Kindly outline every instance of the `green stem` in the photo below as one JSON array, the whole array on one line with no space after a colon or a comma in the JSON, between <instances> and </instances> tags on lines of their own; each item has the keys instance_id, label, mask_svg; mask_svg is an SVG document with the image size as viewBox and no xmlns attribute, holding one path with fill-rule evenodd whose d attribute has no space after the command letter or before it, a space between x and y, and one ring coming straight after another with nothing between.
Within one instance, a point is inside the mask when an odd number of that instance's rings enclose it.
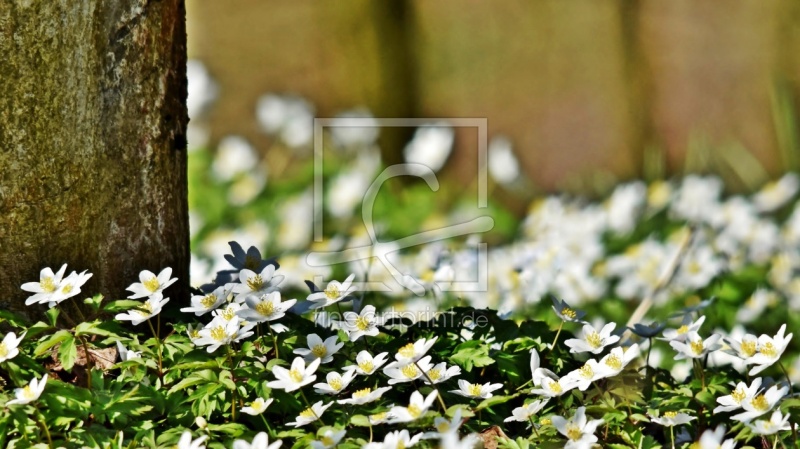
<instances>
[{"instance_id":1,"label":"green stem","mask_svg":"<svg viewBox=\"0 0 800 449\"><path fill-rule=\"evenodd\" d=\"M275 353L275 358L280 358L278 348L277 342L277 338L272 329L271 325L269 321L267 321L268 329L273 340L273 345Z\"/></svg>"},{"instance_id":2,"label":"green stem","mask_svg":"<svg viewBox=\"0 0 800 449\"><path fill-rule=\"evenodd\" d=\"M270 439L270 440L274 440L275 436L274 432L273 431L269 425L263 413L262 413L258 416L260 416L265 425L269 435Z\"/></svg>"},{"instance_id":3,"label":"green stem","mask_svg":"<svg viewBox=\"0 0 800 449\"><path fill-rule=\"evenodd\" d=\"M311 404L306 397L302 389L302 387L299 391L301 395L301 396L308 407L308 408L317 418L321 426L325 425L320 416L315 413Z\"/></svg>"},{"instance_id":4,"label":"green stem","mask_svg":"<svg viewBox=\"0 0 800 449\"><path fill-rule=\"evenodd\" d=\"M533 431L536 436L537 440L541 438L536 427L532 414L531 416L530 414L529 419L530 420L532 427Z\"/></svg>"},{"instance_id":5,"label":"green stem","mask_svg":"<svg viewBox=\"0 0 800 449\"><path fill-rule=\"evenodd\" d=\"M675 445L674 430L674 426L670 426L670 432L672 445L672 449L675 449Z\"/></svg>"},{"instance_id":6,"label":"green stem","mask_svg":"<svg viewBox=\"0 0 800 449\"><path fill-rule=\"evenodd\" d=\"M154 336L156 343L157 348L158 368L158 376L163 385L163 378L162 357L161 344L160 339L156 330L152 324L151 319L146 320Z\"/></svg>"},{"instance_id":7,"label":"green stem","mask_svg":"<svg viewBox=\"0 0 800 449\"><path fill-rule=\"evenodd\" d=\"M50 449L55 449L52 441L51 435L48 428L43 416L41 414L37 407L36 409L37 423L44 432L47 439L48 443Z\"/></svg>"},{"instance_id":8,"label":"green stem","mask_svg":"<svg viewBox=\"0 0 800 449\"><path fill-rule=\"evenodd\" d=\"M556 335L553 342L551 346L551 351L555 349L555 345L556 345L558 338L563 327L564 322L563 319L559 325Z\"/></svg>"}]
</instances>

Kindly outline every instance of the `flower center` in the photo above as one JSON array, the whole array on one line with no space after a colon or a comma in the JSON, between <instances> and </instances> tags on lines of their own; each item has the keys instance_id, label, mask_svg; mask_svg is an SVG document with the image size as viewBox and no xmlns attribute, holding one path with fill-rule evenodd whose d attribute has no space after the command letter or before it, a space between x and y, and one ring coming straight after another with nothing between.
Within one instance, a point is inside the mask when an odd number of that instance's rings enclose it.
<instances>
[{"instance_id":1,"label":"flower center","mask_svg":"<svg viewBox=\"0 0 800 449\"><path fill-rule=\"evenodd\" d=\"M371 392L371 388L364 388L366 389L357 390L357 391L353 393L353 398L357 398L355 399L367 397Z\"/></svg>"},{"instance_id":2,"label":"flower center","mask_svg":"<svg viewBox=\"0 0 800 449\"><path fill-rule=\"evenodd\" d=\"M193 329L188 332L190 339L195 339L200 338L200 336L199 329Z\"/></svg>"},{"instance_id":3,"label":"flower center","mask_svg":"<svg viewBox=\"0 0 800 449\"><path fill-rule=\"evenodd\" d=\"M341 378L332 378L328 383L330 387L336 391L338 391L342 389L343 385Z\"/></svg>"},{"instance_id":4,"label":"flower center","mask_svg":"<svg viewBox=\"0 0 800 449\"><path fill-rule=\"evenodd\" d=\"M475 396L476 397L481 396L482 392L482 390L481 385L477 384L470 384L468 388L468 391L471 396Z\"/></svg>"},{"instance_id":5,"label":"flower center","mask_svg":"<svg viewBox=\"0 0 800 449\"><path fill-rule=\"evenodd\" d=\"M62 287L61 291L62 293L67 294L71 293L73 289L73 285L71 284L66 284Z\"/></svg>"},{"instance_id":6,"label":"flower center","mask_svg":"<svg viewBox=\"0 0 800 449\"><path fill-rule=\"evenodd\" d=\"M210 308L216 303L217 299L216 295L212 294L210 294L206 296L200 301L202 306L207 309Z\"/></svg>"},{"instance_id":7,"label":"flower center","mask_svg":"<svg viewBox=\"0 0 800 449\"><path fill-rule=\"evenodd\" d=\"M364 373L369 374L373 372L374 366L373 362L369 360L358 363L358 366Z\"/></svg>"},{"instance_id":8,"label":"flower center","mask_svg":"<svg viewBox=\"0 0 800 449\"><path fill-rule=\"evenodd\" d=\"M144 317L148 317L152 315L153 311L152 305L148 300L138 307L141 309L145 309L143 310L133 310L138 313L142 316Z\"/></svg>"},{"instance_id":9,"label":"flower center","mask_svg":"<svg viewBox=\"0 0 800 449\"><path fill-rule=\"evenodd\" d=\"M295 369L290 369L289 374L290 379L296 383L300 383L303 379L303 375L302 374L299 370Z\"/></svg>"},{"instance_id":10,"label":"flower center","mask_svg":"<svg viewBox=\"0 0 800 449\"><path fill-rule=\"evenodd\" d=\"M567 436L570 440L575 441L579 441L582 436L583 433L579 427L573 423L570 423L567 427Z\"/></svg>"},{"instance_id":11,"label":"flower center","mask_svg":"<svg viewBox=\"0 0 800 449\"><path fill-rule=\"evenodd\" d=\"M759 411L767 411L769 408L769 404L764 395L762 394L757 396L751 400L751 406L755 409Z\"/></svg>"},{"instance_id":12,"label":"flower center","mask_svg":"<svg viewBox=\"0 0 800 449\"><path fill-rule=\"evenodd\" d=\"M9 351L5 343L0 342L0 358L3 358L7 356L9 352Z\"/></svg>"},{"instance_id":13,"label":"flower center","mask_svg":"<svg viewBox=\"0 0 800 449\"><path fill-rule=\"evenodd\" d=\"M144 281L143 284L146 289L152 293L157 291L159 289L160 285L159 281L158 281L157 277L153 277L149 279Z\"/></svg>"},{"instance_id":14,"label":"flower center","mask_svg":"<svg viewBox=\"0 0 800 449\"><path fill-rule=\"evenodd\" d=\"M565 307L561 312L562 315L570 319L575 319L577 315L575 311L567 307Z\"/></svg>"},{"instance_id":15,"label":"flower center","mask_svg":"<svg viewBox=\"0 0 800 449\"><path fill-rule=\"evenodd\" d=\"M746 395L745 391L744 390L740 388L736 388L731 394L732 399L738 404L742 402L741 401L745 399Z\"/></svg>"},{"instance_id":16,"label":"flower center","mask_svg":"<svg viewBox=\"0 0 800 449\"><path fill-rule=\"evenodd\" d=\"M441 371L438 369L434 368L430 370L427 373L428 378L432 381L435 381L441 378Z\"/></svg>"},{"instance_id":17,"label":"flower center","mask_svg":"<svg viewBox=\"0 0 800 449\"><path fill-rule=\"evenodd\" d=\"M415 419L419 417L422 413L422 411L417 405L411 404L407 407L407 409L408 413Z\"/></svg>"},{"instance_id":18,"label":"flower center","mask_svg":"<svg viewBox=\"0 0 800 449\"><path fill-rule=\"evenodd\" d=\"M318 358L322 358L326 356L327 354L327 349L325 345L323 344L318 344L311 348L311 350L312 354Z\"/></svg>"},{"instance_id":19,"label":"flower center","mask_svg":"<svg viewBox=\"0 0 800 449\"><path fill-rule=\"evenodd\" d=\"M231 307L230 306L226 308L221 312L221 316L227 321L228 321L232 320L235 316L235 310Z\"/></svg>"},{"instance_id":20,"label":"flower center","mask_svg":"<svg viewBox=\"0 0 800 449\"><path fill-rule=\"evenodd\" d=\"M366 317L360 316L356 318L355 323L356 327L361 331L365 331L369 329L370 325L369 321Z\"/></svg>"},{"instance_id":21,"label":"flower center","mask_svg":"<svg viewBox=\"0 0 800 449\"><path fill-rule=\"evenodd\" d=\"M449 431L450 429L450 423L447 421L440 421L440 422L436 427L437 431L440 433L445 433Z\"/></svg>"},{"instance_id":22,"label":"flower center","mask_svg":"<svg viewBox=\"0 0 800 449\"><path fill-rule=\"evenodd\" d=\"M377 422L384 420L386 418L387 414L386 412L379 412L381 413L374 414L369 417L372 421Z\"/></svg>"},{"instance_id":23,"label":"flower center","mask_svg":"<svg viewBox=\"0 0 800 449\"><path fill-rule=\"evenodd\" d=\"M760 349L759 351L763 354L771 358L775 358L777 355L777 351L772 342L766 342Z\"/></svg>"},{"instance_id":24,"label":"flower center","mask_svg":"<svg viewBox=\"0 0 800 449\"><path fill-rule=\"evenodd\" d=\"M413 364L409 364L404 366L401 370L402 374L406 377L411 379L416 378L417 375L418 377L419 372L415 365Z\"/></svg>"},{"instance_id":25,"label":"flower center","mask_svg":"<svg viewBox=\"0 0 800 449\"><path fill-rule=\"evenodd\" d=\"M563 390L559 382L550 380L548 384L549 389L554 393L556 394L560 394Z\"/></svg>"},{"instance_id":26,"label":"flower center","mask_svg":"<svg viewBox=\"0 0 800 449\"><path fill-rule=\"evenodd\" d=\"M669 419L673 419L677 417L677 412L673 411L668 411L664 413L664 417Z\"/></svg>"},{"instance_id":27,"label":"flower center","mask_svg":"<svg viewBox=\"0 0 800 449\"><path fill-rule=\"evenodd\" d=\"M591 346L596 349L600 347L602 343L602 340L599 334L595 331L593 331L588 335L586 336L586 340L589 344Z\"/></svg>"},{"instance_id":28,"label":"flower center","mask_svg":"<svg viewBox=\"0 0 800 449\"><path fill-rule=\"evenodd\" d=\"M698 355L702 353L704 349L704 346L702 341L701 340L698 340L690 342L690 348L694 354Z\"/></svg>"},{"instance_id":29,"label":"flower center","mask_svg":"<svg viewBox=\"0 0 800 449\"><path fill-rule=\"evenodd\" d=\"M36 393L31 389L30 385L26 385L23 389L22 394L25 399L32 400L36 398Z\"/></svg>"},{"instance_id":30,"label":"flower center","mask_svg":"<svg viewBox=\"0 0 800 449\"><path fill-rule=\"evenodd\" d=\"M741 345L741 351L745 356L749 357L753 356L756 352L756 342L754 341L743 341Z\"/></svg>"},{"instance_id":31,"label":"flower center","mask_svg":"<svg viewBox=\"0 0 800 449\"><path fill-rule=\"evenodd\" d=\"M605 364L615 370L620 370L622 367L622 363L620 359L615 355L612 354L606 359Z\"/></svg>"},{"instance_id":32,"label":"flower center","mask_svg":"<svg viewBox=\"0 0 800 449\"><path fill-rule=\"evenodd\" d=\"M214 340L219 341L223 341L226 339L226 335L225 328L222 326L216 326L210 331L210 335Z\"/></svg>"},{"instance_id":33,"label":"flower center","mask_svg":"<svg viewBox=\"0 0 800 449\"><path fill-rule=\"evenodd\" d=\"M330 300L338 299L340 292L338 285L334 284L329 284L325 290L324 292L326 297Z\"/></svg>"},{"instance_id":34,"label":"flower center","mask_svg":"<svg viewBox=\"0 0 800 449\"><path fill-rule=\"evenodd\" d=\"M53 280L54 279L50 277L46 277L40 281L40 285L41 289L45 292L51 293L55 291L56 290L56 286Z\"/></svg>"},{"instance_id":35,"label":"flower center","mask_svg":"<svg viewBox=\"0 0 800 449\"><path fill-rule=\"evenodd\" d=\"M264 283L264 282L260 274L259 274L247 279L246 283L249 288L253 291L257 291L261 289Z\"/></svg>"},{"instance_id":36,"label":"flower center","mask_svg":"<svg viewBox=\"0 0 800 449\"><path fill-rule=\"evenodd\" d=\"M402 357L407 358L411 358L413 357L415 353L415 349L414 344L410 343L409 343L398 350L398 352Z\"/></svg>"},{"instance_id":37,"label":"flower center","mask_svg":"<svg viewBox=\"0 0 800 449\"><path fill-rule=\"evenodd\" d=\"M309 419L313 418L316 419L316 415L312 409L313 408L308 408L300 412L299 416L305 418Z\"/></svg>"},{"instance_id":38,"label":"flower center","mask_svg":"<svg viewBox=\"0 0 800 449\"><path fill-rule=\"evenodd\" d=\"M687 333L689 329L687 325L682 325L681 327L677 329L677 333L681 335Z\"/></svg>"},{"instance_id":39,"label":"flower center","mask_svg":"<svg viewBox=\"0 0 800 449\"><path fill-rule=\"evenodd\" d=\"M541 418L540 424L543 426L551 425L552 423L551 419L549 418L543 418L542 420Z\"/></svg>"},{"instance_id":40,"label":"flower center","mask_svg":"<svg viewBox=\"0 0 800 449\"><path fill-rule=\"evenodd\" d=\"M323 436L320 441L321 441L324 446L327 447L333 446L335 443L335 442L332 437L325 435L327 436Z\"/></svg>"},{"instance_id":41,"label":"flower center","mask_svg":"<svg viewBox=\"0 0 800 449\"><path fill-rule=\"evenodd\" d=\"M594 376L594 372L591 366L587 364L586 364L579 368L579 372L581 376L587 379L589 379L593 377Z\"/></svg>"},{"instance_id":42,"label":"flower center","mask_svg":"<svg viewBox=\"0 0 800 449\"><path fill-rule=\"evenodd\" d=\"M273 301L264 301L256 304L256 311L260 314L266 317L273 315L275 308Z\"/></svg>"},{"instance_id":43,"label":"flower center","mask_svg":"<svg viewBox=\"0 0 800 449\"><path fill-rule=\"evenodd\" d=\"M249 255L246 255L245 259L244 264L243 263L244 268L251 270L255 270L259 267L260 263L260 259Z\"/></svg>"},{"instance_id":44,"label":"flower center","mask_svg":"<svg viewBox=\"0 0 800 449\"><path fill-rule=\"evenodd\" d=\"M264 403L263 399L259 398L250 403L250 407L257 411L259 411L263 408L264 404Z\"/></svg>"}]
</instances>

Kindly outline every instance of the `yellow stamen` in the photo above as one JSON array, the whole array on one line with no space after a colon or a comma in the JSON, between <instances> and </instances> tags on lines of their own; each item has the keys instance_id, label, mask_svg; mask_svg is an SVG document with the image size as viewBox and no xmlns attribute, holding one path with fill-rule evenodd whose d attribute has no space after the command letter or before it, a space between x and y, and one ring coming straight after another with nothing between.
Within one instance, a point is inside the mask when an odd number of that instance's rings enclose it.
<instances>
[{"instance_id":1,"label":"yellow stamen","mask_svg":"<svg viewBox=\"0 0 800 449\"><path fill-rule=\"evenodd\" d=\"M343 386L343 382L342 382L341 378L333 378L332 380L328 382L329 386L333 389L337 391L341 390Z\"/></svg>"},{"instance_id":2,"label":"yellow stamen","mask_svg":"<svg viewBox=\"0 0 800 449\"><path fill-rule=\"evenodd\" d=\"M468 394L474 397L478 397L482 395L482 390L481 385L477 384L470 384L468 388Z\"/></svg>"},{"instance_id":3,"label":"yellow stamen","mask_svg":"<svg viewBox=\"0 0 800 449\"><path fill-rule=\"evenodd\" d=\"M406 377L410 379L416 378L419 374L418 370L414 364L409 364L404 366L401 370L402 374Z\"/></svg>"},{"instance_id":4,"label":"yellow stamen","mask_svg":"<svg viewBox=\"0 0 800 449\"><path fill-rule=\"evenodd\" d=\"M593 377L594 373L592 367L588 364L586 364L579 368L579 372L581 376L588 379Z\"/></svg>"},{"instance_id":5,"label":"yellow stamen","mask_svg":"<svg viewBox=\"0 0 800 449\"><path fill-rule=\"evenodd\" d=\"M314 418L316 419L317 417L312 408L308 408L300 412L299 416L301 417L311 419L309 418Z\"/></svg>"},{"instance_id":6,"label":"yellow stamen","mask_svg":"<svg viewBox=\"0 0 800 449\"><path fill-rule=\"evenodd\" d=\"M440 378L441 378L441 373L439 369L433 368L426 373L429 379L434 382Z\"/></svg>"},{"instance_id":7,"label":"yellow stamen","mask_svg":"<svg viewBox=\"0 0 800 449\"><path fill-rule=\"evenodd\" d=\"M411 358L413 357L415 353L415 349L414 344L409 343L398 350L398 354L399 354L404 358Z\"/></svg>"},{"instance_id":8,"label":"yellow stamen","mask_svg":"<svg viewBox=\"0 0 800 449\"><path fill-rule=\"evenodd\" d=\"M371 393L371 389L369 388L363 388L365 389L358 390L353 393L353 398L363 398L367 396Z\"/></svg>"},{"instance_id":9,"label":"yellow stamen","mask_svg":"<svg viewBox=\"0 0 800 449\"><path fill-rule=\"evenodd\" d=\"M577 315L575 311L567 307L563 308L560 314L570 319L575 319Z\"/></svg>"},{"instance_id":10,"label":"yellow stamen","mask_svg":"<svg viewBox=\"0 0 800 449\"><path fill-rule=\"evenodd\" d=\"M299 370L295 369L291 369L289 372L289 376L291 380L297 383L299 383L303 380L303 376L302 374Z\"/></svg>"},{"instance_id":11,"label":"yellow stamen","mask_svg":"<svg viewBox=\"0 0 800 449\"><path fill-rule=\"evenodd\" d=\"M701 340L698 340L690 342L690 348L695 355L701 355L704 349L703 341Z\"/></svg>"},{"instance_id":12,"label":"yellow stamen","mask_svg":"<svg viewBox=\"0 0 800 449\"><path fill-rule=\"evenodd\" d=\"M247 279L246 283L248 286L252 291L256 291L260 290L263 286L264 282L263 279L260 274L259 274Z\"/></svg>"},{"instance_id":13,"label":"yellow stamen","mask_svg":"<svg viewBox=\"0 0 800 449\"><path fill-rule=\"evenodd\" d=\"M56 286L52 277L45 277L45 278L41 280L39 284L40 284L41 289L45 292L51 293L55 291L56 290Z\"/></svg>"},{"instance_id":14,"label":"yellow stamen","mask_svg":"<svg viewBox=\"0 0 800 449\"><path fill-rule=\"evenodd\" d=\"M582 437L583 433L579 427L573 423L571 423L567 425L567 436L570 440L575 441L577 441Z\"/></svg>"},{"instance_id":15,"label":"yellow stamen","mask_svg":"<svg viewBox=\"0 0 800 449\"><path fill-rule=\"evenodd\" d=\"M563 389L559 382L551 380L550 380L548 385L551 391L556 394L560 394L563 390Z\"/></svg>"},{"instance_id":16,"label":"yellow stamen","mask_svg":"<svg viewBox=\"0 0 800 449\"><path fill-rule=\"evenodd\" d=\"M158 290L160 286L160 284L157 278L153 277L143 282L143 286L149 291L152 293Z\"/></svg>"},{"instance_id":17,"label":"yellow stamen","mask_svg":"<svg viewBox=\"0 0 800 449\"><path fill-rule=\"evenodd\" d=\"M216 295L212 294L210 294L206 296L200 301L202 306L207 309L212 307L216 303L217 299Z\"/></svg>"},{"instance_id":18,"label":"yellow stamen","mask_svg":"<svg viewBox=\"0 0 800 449\"><path fill-rule=\"evenodd\" d=\"M374 369L374 365L372 361L371 360L367 360L362 362L358 363L358 367L365 373L370 374Z\"/></svg>"},{"instance_id":19,"label":"yellow stamen","mask_svg":"<svg viewBox=\"0 0 800 449\"><path fill-rule=\"evenodd\" d=\"M370 325L369 321L366 317L360 316L356 318L355 323L356 327L361 331L365 331L369 329Z\"/></svg>"},{"instance_id":20,"label":"yellow stamen","mask_svg":"<svg viewBox=\"0 0 800 449\"><path fill-rule=\"evenodd\" d=\"M749 340L751 341L743 341L741 345L741 351L745 356L749 357L753 356L756 352L756 341L755 341Z\"/></svg>"},{"instance_id":21,"label":"yellow stamen","mask_svg":"<svg viewBox=\"0 0 800 449\"><path fill-rule=\"evenodd\" d=\"M607 357L605 364L615 370L620 370L622 367L622 363L620 359L615 355L612 354Z\"/></svg>"},{"instance_id":22,"label":"yellow stamen","mask_svg":"<svg viewBox=\"0 0 800 449\"><path fill-rule=\"evenodd\" d=\"M327 349L325 345L323 344L318 344L311 348L311 350L312 354L318 358L322 358L326 356L327 354Z\"/></svg>"},{"instance_id":23,"label":"yellow stamen","mask_svg":"<svg viewBox=\"0 0 800 449\"><path fill-rule=\"evenodd\" d=\"M677 333L681 335L687 333L689 329L687 325L682 325L681 327L677 329Z\"/></svg>"},{"instance_id":24,"label":"yellow stamen","mask_svg":"<svg viewBox=\"0 0 800 449\"><path fill-rule=\"evenodd\" d=\"M672 419L676 418L678 413L674 411L668 411L664 413L664 417L667 418Z\"/></svg>"},{"instance_id":25,"label":"yellow stamen","mask_svg":"<svg viewBox=\"0 0 800 449\"><path fill-rule=\"evenodd\" d=\"M224 341L227 337L224 326L217 326L210 331L210 335L214 340L219 341Z\"/></svg>"},{"instance_id":26,"label":"yellow stamen","mask_svg":"<svg viewBox=\"0 0 800 449\"><path fill-rule=\"evenodd\" d=\"M599 334L595 331L593 331L593 332L586 336L586 340L592 348L598 348L602 345L602 340Z\"/></svg>"},{"instance_id":27,"label":"yellow stamen","mask_svg":"<svg viewBox=\"0 0 800 449\"><path fill-rule=\"evenodd\" d=\"M263 316L268 317L274 314L275 308L273 301L266 300L268 301L259 302L255 308L258 313Z\"/></svg>"},{"instance_id":28,"label":"yellow stamen","mask_svg":"<svg viewBox=\"0 0 800 449\"><path fill-rule=\"evenodd\" d=\"M417 418L422 414L422 410L417 406L413 404L412 404L407 407L408 414L409 413L410 414L412 418Z\"/></svg>"},{"instance_id":29,"label":"yellow stamen","mask_svg":"<svg viewBox=\"0 0 800 449\"><path fill-rule=\"evenodd\" d=\"M0 358L2 358L6 357L9 353L9 351L5 343L1 342L0 343Z\"/></svg>"},{"instance_id":30,"label":"yellow stamen","mask_svg":"<svg viewBox=\"0 0 800 449\"><path fill-rule=\"evenodd\" d=\"M777 355L777 350L773 344L774 343L767 341L760 349L759 347L759 352L771 358L775 358Z\"/></svg>"},{"instance_id":31,"label":"yellow stamen","mask_svg":"<svg viewBox=\"0 0 800 449\"><path fill-rule=\"evenodd\" d=\"M764 411L768 410L770 405L763 394L757 396L751 400L751 406L759 411Z\"/></svg>"},{"instance_id":32,"label":"yellow stamen","mask_svg":"<svg viewBox=\"0 0 800 449\"><path fill-rule=\"evenodd\" d=\"M224 320L228 321L232 320L235 316L235 311L233 307L229 306L222 311L221 314Z\"/></svg>"},{"instance_id":33,"label":"yellow stamen","mask_svg":"<svg viewBox=\"0 0 800 449\"><path fill-rule=\"evenodd\" d=\"M736 388L731 394L732 399L738 404L742 402L741 401L745 399L746 395L745 391L741 388Z\"/></svg>"},{"instance_id":34,"label":"yellow stamen","mask_svg":"<svg viewBox=\"0 0 800 449\"><path fill-rule=\"evenodd\" d=\"M324 292L326 297L330 300L338 299L340 292L338 285L334 284L329 284L325 290Z\"/></svg>"},{"instance_id":35,"label":"yellow stamen","mask_svg":"<svg viewBox=\"0 0 800 449\"><path fill-rule=\"evenodd\" d=\"M71 284L66 284L61 288L62 293L67 294L71 293L73 289L73 285Z\"/></svg>"}]
</instances>

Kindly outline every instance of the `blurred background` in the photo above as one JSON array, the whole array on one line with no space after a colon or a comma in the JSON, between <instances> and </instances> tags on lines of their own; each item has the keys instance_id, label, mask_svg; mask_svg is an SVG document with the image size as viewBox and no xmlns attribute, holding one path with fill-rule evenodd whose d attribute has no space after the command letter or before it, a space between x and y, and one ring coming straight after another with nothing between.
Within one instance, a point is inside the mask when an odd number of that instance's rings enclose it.
<instances>
[{"instance_id":1,"label":"blurred background","mask_svg":"<svg viewBox=\"0 0 800 449\"><path fill-rule=\"evenodd\" d=\"M603 194L618 181L636 178L652 179L691 171L720 174L732 191L751 191L782 172L800 167L797 110L800 87L800 1L692 1L507 0L500 2L461 0L379 2L364 0L336 2L252 0L217 1L187 1L190 57L202 62L217 86L214 106L192 117L196 124L202 121L211 147L230 134L244 137L261 154L278 151L256 115L258 99L266 93L294 94L310 102L315 117L330 117L354 108L364 108L377 117L487 117L490 136L507 135L531 189ZM447 178L475 172L476 161L467 130L456 130L454 150L441 174ZM385 163L402 161L402 149L415 130L397 129L380 133L380 145Z\"/></svg>"}]
</instances>

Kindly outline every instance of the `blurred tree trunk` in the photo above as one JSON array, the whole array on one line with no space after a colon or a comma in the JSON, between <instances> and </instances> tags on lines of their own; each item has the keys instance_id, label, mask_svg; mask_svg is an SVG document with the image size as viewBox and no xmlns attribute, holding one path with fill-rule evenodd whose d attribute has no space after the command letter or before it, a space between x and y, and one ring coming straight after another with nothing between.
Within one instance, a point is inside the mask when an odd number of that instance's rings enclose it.
<instances>
[{"instance_id":1,"label":"blurred tree trunk","mask_svg":"<svg viewBox=\"0 0 800 449\"><path fill-rule=\"evenodd\" d=\"M189 255L186 166L186 57L185 12L183 0L48 1L12 0L0 2L0 133L0 309L22 310L27 293L18 288L26 281L38 281L40 268L49 266L56 270L66 262L69 270L88 270L94 274L78 299L100 292L115 299L126 296L125 287L137 280L140 269L156 271L170 265L181 282L168 295L186 295Z\"/></svg>"}]
</instances>

